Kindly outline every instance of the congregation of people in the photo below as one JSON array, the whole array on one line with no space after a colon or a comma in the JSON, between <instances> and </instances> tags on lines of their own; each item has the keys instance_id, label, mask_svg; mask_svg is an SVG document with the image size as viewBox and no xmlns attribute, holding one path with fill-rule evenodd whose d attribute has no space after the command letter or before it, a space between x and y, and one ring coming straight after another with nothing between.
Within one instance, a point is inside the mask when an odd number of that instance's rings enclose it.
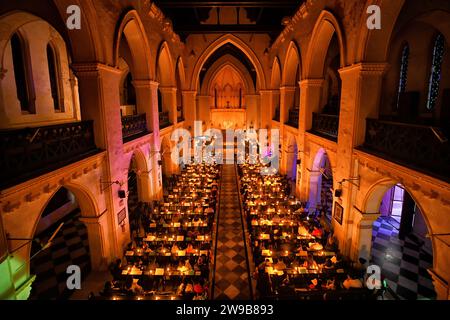
<instances>
[{"instance_id":1,"label":"congregation of people","mask_svg":"<svg viewBox=\"0 0 450 320\"><path fill-rule=\"evenodd\" d=\"M133 241L129 244L123 259L118 259L110 268L113 280L106 283L102 295L111 299L199 300L205 300L209 298L210 278L213 254L212 246L213 234L213 226L218 196L218 184L220 177L220 167L216 165L200 164L186 166L180 174L173 177L164 193L164 198L161 202L151 203L139 203L132 213L130 220Z\"/></svg>"},{"instance_id":2,"label":"congregation of people","mask_svg":"<svg viewBox=\"0 0 450 320\"><path fill-rule=\"evenodd\" d=\"M249 231L249 242L255 267L253 275L256 281L257 291L260 299L353 299L376 298L378 292L369 291L365 286L367 276L362 268L352 265L340 254L337 241L323 211L317 210L309 210L308 203L302 202L290 195L290 186L288 178L271 171L271 169L258 162L250 163L248 162L238 167L242 200L244 213Z\"/></svg>"}]
</instances>

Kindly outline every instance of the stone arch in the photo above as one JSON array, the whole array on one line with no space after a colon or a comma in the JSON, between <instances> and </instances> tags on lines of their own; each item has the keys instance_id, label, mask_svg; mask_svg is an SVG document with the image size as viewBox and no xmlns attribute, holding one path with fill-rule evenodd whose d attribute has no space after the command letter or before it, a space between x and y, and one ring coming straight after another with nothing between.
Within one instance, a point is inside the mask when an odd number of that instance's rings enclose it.
<instances>
[{"instance_id":1,"label":"stone arch","mask_svg":"<svg viewBox=\"0 0 450 320\"><path fill-rule=\"evenodd\" d=\"M366 19L361 19L361 24L358 30L361 30L358 41L359 45L355 46L356 50L356 62L385 62L388 54L390 40L398 17L405 2L405 0L392 1L386 0L368 0L363 8L366 8L370 5L377 5L380 7L382 14L382 30L369 30L366 25Z\"/></svg>"},{"instance_id":2,"label":"stone arch","mask_svg":"<svg viewBox=\"0 0 450 320\"><path fill-rule=\"evenodd\" d=\"M346 48L344 35L337 19L328 11L324 10L318 18L312 33L306 56L306 61L303 73L305 79L319 79L323 78L325 61L330 43L334 34L336 34L339 43L340 57L340 66L341 68L345 66Z\"/></svg>"},{"instance_id":3,"label":"stone arch","mask_svg":"<svg viewBox=\"0 0 450 320\"><path fill-rule=\"evenodd\" d=\"M310 210L314 209L321 201L322 181L323 177L322 170L326 164L325 162L327 158L330 167L331 177L325 174L331 181L331 188L334 188L334 178L333 165L329 156L327 152L324 148L320 148L316 154L312 161L311 169L309 177L309 204Z\"/></svg>"},{"instance_id":4,"label":"stone arch","mask_svg":"<svg viewBox=\"0 0 450 320\"><path fill-rule=\"evenodd\" d=\"M292 134L289 133L287 139L286 151L287 161L286 169L288 178L293 179L295 182L297 178L297 169L298 149L298 145L296 137Z\"/></svg>"},{"instance_id":5,"label":"stone arch","mask_svg":"<svg viewBox=\"0 0 450 320\"><path fill-rule=\"evenodd\" d=\"M177 90L181 91L186 89L187 82L186 84L186 78L185 69L182 57L180 56L177 61L176 66L176 72L180 80L181 87L177 87Z\"/></svg>"},{"instance_id":6,"label":"stone arch","mask_svg":"<svg viewBox=\"0 0 450 320\"><path fill-rule=\"evenodd\" d=\"M382 199L385 194L389 189L398 184L401 184L404 189L412 198L419 209L423 216L428 229L431 233L432 228L427 213L421 204L418 200L419 198L416 193L407 186L400 182L389 178L382 178L374 183L369 187L364 199L362 209L363 207L363 212L371 214L379 214L379 210ZM435 247L433 242L433 251ZM435 252L432 253L435 254Z\"/></svg>"},{"instance_id":7,"label":"stone arch","mask_svg":"<svg viewBox=\"0 0 450 320\"><path fill-rule=\"evenodd\" d=\"M70 3L73 5L77 5L82 8L81 13L81 29L74 31L67 30L66 22L62 20L60 24L63 29L66 36L70 43L70 53L74 63L97 62L110 64L113 62L112 57L112 52L107 45L105 41L102 41L102 30L98 20L97 11L93 2L89 2L81 4L79 0L75 0ZM52 3L62 19L68 17L67 11L68 7L67 3L59 1L52 1Z\"/></svg>"},{"instance_id":8,"label":"stone arch","mask_svg":"<svg viewBox=\"0 0 450 320\"><path fill-rule=\"evenodd\" d=\"M407 193L412 200L419 211L427 230L427 234L433 234L429 214L426 210L425 206L419 201L420 197L416 191L412 190L406 185L399 181L389 178L382 178L373 183L367 190L363 201L361 217L357 219L357 225L359 233L355 242L358 247L358 256L367 259L372 259L374 255L372 248L374 242L373 238L374 236L373 229L374 223L381 215L381 208L382 200L386 193L393 187L400 184L406 194ZM439 256L438 246L434 237L430 237L433 261L431 267L428 271L434 271L438 260L443 258L441 257L446 255L441 251ZM434 291L439 295L438 288L433 280ZM385 241L386 234L384 230L382 240ZM402 212L402 221L403 217L404 212Z\"/></svg>"},{"instance_id":9,"label":"stone arch","mask_svg":"<svg viewBox=\"0 0 450 320\"><path fill-rule=\"evenodd\" d=\"M291 41L288 48L284 65L282 73L282 79L281 84L284 86L290 86L292 87L299 86L299 83L296 83L296 73L298 69L301 75L301 60L300 51L298 47L294 41Z\"/></svg>"},{"instance_id":10,"label":"stone arch","mask_svg":"<svg viewBox=\"0 0 450 320\"><path fill-rule=\"evenodd\" d=\"M201 90L202 94L208 94L210 91L212 82L216 76L225 66L229 66L238 73L243 81L245 87L249 93L254 93L255 90L252 79L240 61L233 57L225 55L215 62L206 74L205 78L201 86Z\"/></svg>"},{"instance_id":11,"label":"stone arch","mask_svg":"<svg viewBox=\"0 0 450 320\"><path fill-rule=\"evenodd\" d=\"M175 69L172 57L168 43L164 41L160 47L158 56L157 61L156 72L156 76L159 83L160 87L176 87L175 74Z\"/></svg>"},{"instance_id":12,"label":"stone arch","mask_svg":"<svg viewBox=\"0 0 450 320\"><path fill-rule=\"evenodd\" d=\"M37 227L44 211L54 196L61 188L65 188L74 195L80 210L81 216L83 218L97 218L102 214L99 210L98 204L92 192L86 187L76 183L68 182L61 185L48 196L44 204L40 207L38 216L34 222L31 230L30 237L33 238L36 232ZM98 268L99 264L92 261L94 255L101 259L104 255L103 248L100 246L98 251L91 254L91 262L94 267ZM101 243L103 240L101 234L90 235L90 243L92 242ZM27 246L27 257L30 257L31 251L31 244ZM28 262L27 267L27 272L29 275L30 269L30 265ZM95 236L100 238L96 239L91 239ZM96 246L92 247L96 249Z\"/></svg>"},{"instance_id":13,"label":"stone arch","mask_svg":"<svg viewBox=\"0 0 450 320\"><path fill-rule=\"evenodd\" d=\"M119 52L122 38L125 37L131 52L134 67L132 71L135 80L147 80L152 79L151 58L150 47L148 39L145 32L145 29L139 16L136 10L130 10L123 16L117 29L114 48L114 64L117 68L119 66L120 54Z\"/></svg>"},{"instance_id":14,"label":"stone arch","mask_svg":"<svg viewBox=\"0 0 450 320\"><path fill-rule=\"evenodd\" d=\"M226 34L215 41L209 46L206 49L199 58L196 63L192 74L191 82L190 86L193 91L197 90L199 83L200 79L200 73L204 64L213 53L218 49L224 45L230 43L242 51L249 59L252 63L256 70L257 76L257 82L260 89L266 89L266 81L263 67L257 56L251 48L243 41L237 37L231 34Z\"/></svg>"},{"instance_id":15,"label":"stone arch","mask_svg":"<svg viewBox=\"0 0 450 320\"><path fill-rule=\"evenodd\" d=\"M275 57L274 62L273 60L272 68L271 81L270 85L272 90L279 90L281 83L282 75L280 63L278 57Z\"/></svg>"},{"instance_id":16,"label":"stone arch","mask_svg":"<svg viewBox=\"0 0 450 320\"><path fill-rule=\"evenodd\" d=\"M85 187L78 184L73 183L69 182L61 185L52 193L48 196L43 206L39 210L39 214L33 226L31 234L34 235L37 226L45 209L48 205L54 196L61 188L65 188L71 192L75 197L79 206L81 213L82 217L88 217L92 218L96 217L100 215L98 205L95 198L91 192Z\"/></svg>"}]
</instances>

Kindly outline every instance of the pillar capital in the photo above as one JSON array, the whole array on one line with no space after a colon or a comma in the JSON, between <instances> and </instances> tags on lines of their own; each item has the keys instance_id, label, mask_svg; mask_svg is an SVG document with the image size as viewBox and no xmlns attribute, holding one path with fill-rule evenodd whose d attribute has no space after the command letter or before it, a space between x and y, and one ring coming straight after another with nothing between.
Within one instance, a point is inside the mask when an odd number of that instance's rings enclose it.
<instances>
[{"instance_id":1,"label":"pillar capital","mask_svg":"<svg viewBox=\"0 0 450 320\"><path fill-rule=\"evenodd\" d=\"M264 94L267 95L271 94L279 90L280 89L267 89L269 90L265 89L267 90L259 90L259 94L264 95Z\"/></svg>"},{"instance_id":2,"label":"pillar capital","mask_svg":"<svg viewBox=\"0 0 450 320\"><path fill-rule=\"evenodd\" d=\"M355 222L361 227L368 226L372 227L373 222L374 222L379 218L381 214L379 212L375 213L364 212L356 207L354 206L353 205L353 210L355 214L354 217Z\"/></svg>"},{"instance_id":3,"label":"pillar capital","mask_svg":"<svg viewBox=\"0 0 450 320\"><path fill-rule=\"evenodd\" d=\"M296 88L295 86L281 86L280 88L280 92L283 93L291 93L295 92Z\"/></svg>"},{"instance_id":4,"label":"pillar capital","mask_svg":"<svg viewBox=\"0 0 450 320\"><path fill-rule=\"evenodd\" d=\"M150 88L148 89L158 88L159 84L159 83L152 80L134 80L132 83L136 89L141 89Z\"/></svg>"},{"instance_id":5,"label":"pillar capital","mask_svg":"<svg viewBox=\"0 0 450 320\"><path fill-rule=\"evenodd\" d=\"M91 217L89 216L83 216L79 218L79 222L80 221L87 225L91 225L100 224L103 217L106 214L107 210L106 210L98 216Z\"/></svg>"},{"instance_id":6,"label":"pillar capital","mask_svg":"<svg viewBox=\"0 0 450 320\"><path fill-rule=\"evenodd\" d=\"M177 91L177 87L173 86L160 86L159 88L162 93L173 93Z\"/></svg>"},{"instance_id":7,"label":"pillar capital","mask_svg":"<svg viewBox=\"0 0 450 320\"><path fill-rule=\"evenodd\" d=\"M338 70L340 74L341 75L345 75L349 73L360 73L366 75L378 76L382 76L389 68L389 64L387 63L369 63L364 62L360 63L354 64L350 66L344 67Z\"/></svg>"},{"instance_id":8,"label":"pillar capital","mask_svg":"<svg viewBox=\"0 0 450 320\"><path fill-rule=\"evenodd\" d=\"M97 77L99 76L101 72L105 72L120 76L122 75L122 71L123 70L100 63L94 62L93 63L89 62L90 63L78 63L72 64L72 67L77 77L82 78L90 78Z\"/></svg>"},{"instance_id":9,"label":"pillar capital","mask_svg":"<svg viewBox=\"0 0 450 320\"><path fill-rule=\"evenodd\" d=\"M182 90L182 94L185 95L190 95L195 96L197 95L197 91L195 90Z\"/></svg>"},{"instance_id":10,"label":"pillar capital","mask_svg":"<svg viewBox=\"0 0 450 320\"><path fill-rule=\"evenodd\" d=\"M301 87L322 87L324 82L324 79L322 78L317 78L315 79L306 79L299 81L300 88Z\"/></svg>"}]
</instances>

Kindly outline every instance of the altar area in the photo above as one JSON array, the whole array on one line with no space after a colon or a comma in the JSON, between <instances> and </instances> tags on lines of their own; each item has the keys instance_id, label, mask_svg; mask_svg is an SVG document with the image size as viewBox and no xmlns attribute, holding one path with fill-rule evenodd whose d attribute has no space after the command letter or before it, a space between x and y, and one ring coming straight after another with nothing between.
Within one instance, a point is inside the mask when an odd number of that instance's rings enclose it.
<instances>
[{"instance_id":1,"label":"altar area","mask_svg":"<svg viewBox=\"0 0 450 320\"><path fill-rule=\"evenodd\" d=\"M210 119L211 127L222 130L231 129L238 129L245 128L247 120L246 117L246 109L240 108L212 108L210 111Z\"/></svg>"}]
</instances>

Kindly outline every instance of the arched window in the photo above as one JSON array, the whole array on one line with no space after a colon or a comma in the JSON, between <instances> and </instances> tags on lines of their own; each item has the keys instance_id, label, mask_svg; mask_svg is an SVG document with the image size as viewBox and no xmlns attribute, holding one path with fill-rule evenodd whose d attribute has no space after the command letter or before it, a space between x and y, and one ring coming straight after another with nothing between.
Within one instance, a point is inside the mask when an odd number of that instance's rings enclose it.
<instances>
[{"instance_id":1,"label":"arched window","mask_svg":"<svg viewBox=\"0 0 450 320\"><path fill-rule=\"evenodd\" d=\"M429 86L427 102L427 110L433 110L436 104L438 96L441 77L442 65L443 58L445 45L445 40L443 34L438 34L435 40L433 48L432 60L431 71L429 82Z\"/></svg>"},{"instance_id":2,"label":"arched window","mask_svg":"<svg viewBox=\"0 0 450 320\"><path fill-rule=\"evenodd\" d=\"M399 103L401 94L405 92L406 88L407 80L408 67L409 59L409 52L410 52L408 43L404 45L402 52L401 59L400 71L399 84L398 90L397 105L397 110L399 107Z\"/></svg>"},{"instance_id":3,"label":"arched window","mask_svg":"<svg viewBox=\"0 0 450 320\"><path fill-rule=\"evenodd\" d=\"M58 66L59 66L56 54L52 46L49 43L47 46L47 57L49 76L50 82L51 94L53 99L54 107L55 111L62 112L64 111L63 101L61 93L60 78Z\"/></svg>"},{"instance_id":4,"label":"arched window","mask_svg":"<svg viewBox=\"0 0 450 320\"><path fill-rule=\"evenodd\" d=\"M34 101L32 83L29 77L30 73L29 66L28 62L26 58L25 46L23 40L18 33L14 33L11 38L11 46L12 52L15 81L17 92L17 97L20 102L22 112L34 113Z\"/></svg>"}]
</instances>

